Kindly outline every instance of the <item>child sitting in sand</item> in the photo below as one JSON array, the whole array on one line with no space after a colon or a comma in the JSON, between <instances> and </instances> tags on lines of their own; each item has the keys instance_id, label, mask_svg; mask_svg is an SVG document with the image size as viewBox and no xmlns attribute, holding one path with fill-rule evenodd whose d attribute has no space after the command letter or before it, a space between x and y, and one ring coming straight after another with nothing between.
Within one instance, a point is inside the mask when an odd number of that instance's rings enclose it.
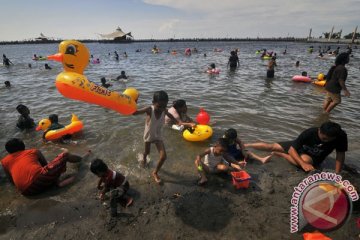
<instances>
[{"instance_id":1,"label":"child sitting in sand","mask_svg":"<svg viewBox=\"0 0 360 240\"><path fill-rule=\"evenodd\" d=\"M147 156L150 152L151 143L155 144L160 155L159 160L155 169L152 173L154 179L157 183L161 183L161 179L158 175L158 172L162 166L166 159L166 152L165 147L163 141L162 132L162 128L165 122L165 114L173 121L179 125L184 125L184 123L175 119L167 110L168 98L168 94L164 91L156 91L153 96L152 106L147 107L137 110L132 114L135 115L146 113L146 117L144 135L145 148L143 156L142 165L145 166L146 162Z\"/></svg>"},{"instance_id":2,"label":"child sitting in sand","mask_svg":"<svg viewBox=\"0 0 360 240\"><path fill-rule=\"evenodd\" d=\"M227 154L229 154L235 160L241 164L245 164L247 159L252 159L257 160L263 163L267 162L271 159L272 155L271 154L265 157L261 157L252 152L248 151L246 151L243 142L238 138L236 129L231 128L227 130L226 130L223 137L227 140L228 143L227 148Z\"/></svg>"},{"instance_id":3,"label":"child sitting in sand","mask_svg":"<svg viewBox=\"0 0 360 240\"><path fill-rule=\"evenodd\" d=\"M197 156L195 160L195 165L197 170L200 175L200 180L198 181L198 185L204 185L208 180L206 174L213 173L228 172L235 169L241 170L240 165L230 157L228 157L226 153L227 151L228 141L223 138L219 138L217 142L214 147L207 148L204 152ZM225 159L227 161L224 161L224 157ZM201 159L204 158L204 160Z\"/></svg>"},{"instance_id":4,"label":"child sitting in sand","mask_svg":"<svg viewBox=\"0 0 360 240\"><path fill-rule=\"evenodd\" d=\"M30 111L25 105L19 104L16 108L16 110L22 115L20 116L19 117L16 126L20 129L22 130L27 129L31 129L35 127L35 124L33 119L29 117Z\"/></svg>"},{"instance_id":5,"label":"child sitting in sand","mask_svg":"<svg viewBox=\"0 0 360 240\"><path fill-rule=\"evenodd\" d=\"M100 178L98 182L97 189L101 190L100 195L100 200L103 201L105 200L105 194L110 191L110 201L111 217L117 216L117 203L119 203L123 206L126 207L130 206L133 202L133 198L126 194L129 189L130 185L125 176L118 172L109 169L107 165L100 159L96 159L91 162L90 168L91 172L98 176Z\"/></svg>"}]
</instances>

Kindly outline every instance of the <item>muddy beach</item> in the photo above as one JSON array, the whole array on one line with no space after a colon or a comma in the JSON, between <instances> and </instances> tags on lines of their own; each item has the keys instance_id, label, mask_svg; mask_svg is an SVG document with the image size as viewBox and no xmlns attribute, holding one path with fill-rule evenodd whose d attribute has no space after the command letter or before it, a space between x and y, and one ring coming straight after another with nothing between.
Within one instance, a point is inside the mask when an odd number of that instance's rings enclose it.
<instances>
[{"instance_id":1,"label":"muddy beach","mask_svg":"<svg viewBox=\"0 0 360 240\"><path fill-rule=\"evenodd\" d=\"M252 180L248 189L235 190L231 182L231 178L225 175L213 176L205 187L196 186L196 175L192 172L179 171L165 167L162 173L164 184L159 186L150 177L150 169L141 169L142 179L137 179L133 176L128 176L131 184L130 194L135 198L134 205L126 209L119 207L119 214L116 223L109 221L109 208L100 203L96 187L97 178L87 171L88 163L96 154L92 154L84 163L72 168L81 171L76 183L64 189L55 189L45 194L32 198L26 198L13 191L10 186L6 186L6 190L2 195L0 222L0 239L9 239L123 239L237 239L302 239L301 233L291 234L289 230L289 221L290 199L293 189L307 174L289 165L283 160L275 157L267 164L252 163L248 164L247 171L252 175ZM359 218L359 210L355 205L355 210L348 222L340 229L326 235L335 239L355 239L358 233L354 219ZM360 184L359 177L345 171L342 175L356 186ZM289 171L280 171L285 163Z\"/></svg>"}]
</instances>

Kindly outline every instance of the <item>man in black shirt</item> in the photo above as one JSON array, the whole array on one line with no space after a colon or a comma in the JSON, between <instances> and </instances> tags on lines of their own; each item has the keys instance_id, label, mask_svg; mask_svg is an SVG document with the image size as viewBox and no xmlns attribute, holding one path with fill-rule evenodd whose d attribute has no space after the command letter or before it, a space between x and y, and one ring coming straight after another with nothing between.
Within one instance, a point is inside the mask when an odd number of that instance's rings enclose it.
<instances>
[{"instance_id":1,"label":"man in black shirt","mask_svg":"<svg viewBox=\"0 0 360 240\"><path fill-rule=\"evenodd\" d=\"M305 171L310 171L319 166L334 149L336 150L336 163L335 170L338 174L342 169L345 158L345 153L348 149L347 134L341 128L339 124L332 122L325 122L318 128L310 128L304 131L293 141L274 143L266 143L262 142L247 144L245 144L245 147L251 147L255 149L269 151L273 151L275 155L279 156L284 158L293 164L300 167Z\"/></svg>"}]
</instances>

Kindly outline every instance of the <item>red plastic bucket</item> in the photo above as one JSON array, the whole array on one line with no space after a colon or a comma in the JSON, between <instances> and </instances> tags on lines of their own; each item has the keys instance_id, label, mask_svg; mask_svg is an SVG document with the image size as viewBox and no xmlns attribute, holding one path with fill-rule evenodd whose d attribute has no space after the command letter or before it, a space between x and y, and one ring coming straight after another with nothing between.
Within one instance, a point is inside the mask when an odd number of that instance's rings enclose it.
<instances>
[{"instance_id":1,"label":"red plastic bucket","mask_svg":"<svg viewBox=\"0 0 360 240\"><path fill-rule=\"evenodd\" d=\"M231 172L232 178L232 182L235 188L237 189L244 188L248 188L250 183L251 177L246 171L238 171L236 172Z\"/></svg>"}]
</instances>

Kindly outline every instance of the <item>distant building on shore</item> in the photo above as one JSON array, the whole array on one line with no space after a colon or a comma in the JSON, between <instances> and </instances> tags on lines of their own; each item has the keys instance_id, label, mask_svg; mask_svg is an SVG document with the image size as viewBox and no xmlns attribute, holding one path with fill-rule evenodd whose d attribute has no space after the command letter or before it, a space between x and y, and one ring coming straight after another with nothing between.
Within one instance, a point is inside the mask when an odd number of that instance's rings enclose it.
<instances>
[{"instance_id":1,"label":"distant building on shore","mask_svg":"<svg viewBox=\"0 0 360 240\"><path fill-rule=\"evenodd\" d=\"M49 41L54 39L46 36L42 33L40 33L40 36L35 38L35 41L42 41L44 42Z\"/></svg>"},{"instance_id":2,"label":"distant building on shore","mask_svg":"<svg viewBox=\"0 0 360 240\"><path fill-rule=\"evenodd\" d=\"M105 34L99 34L101 38L105 39L105 40L122 41L126 41L133 40L133 35L132 37L131 32L125 33L122 31L120 27L118 27L113 33Z\"/></svg>"}]
</instances>

